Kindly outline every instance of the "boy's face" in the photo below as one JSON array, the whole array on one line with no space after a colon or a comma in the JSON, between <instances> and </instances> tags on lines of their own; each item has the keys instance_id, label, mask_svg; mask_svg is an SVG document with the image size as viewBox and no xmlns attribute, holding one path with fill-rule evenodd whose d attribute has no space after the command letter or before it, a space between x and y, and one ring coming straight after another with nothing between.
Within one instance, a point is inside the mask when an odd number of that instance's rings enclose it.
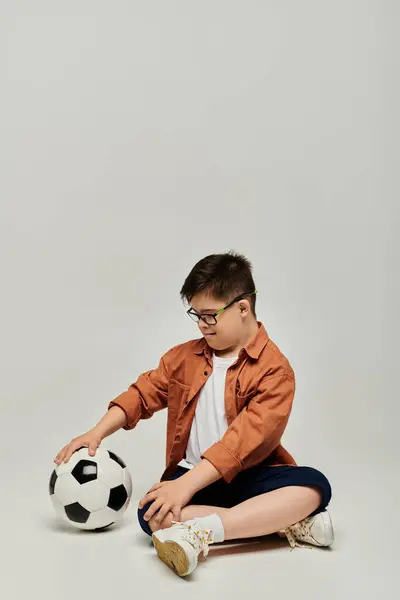
<instances>
[{"instance_id":1,"label":"boy's face","mask_svg":"<svg viewBox=\"0 0 400 600\"><path fill-rule=\"evenodd\" d=\"M210 347L216 350L224 350L235 346L243 337L246 326L246 319L252 314L249 301L246 298L234 303L217 317L216 315L217 324L213 318L214 324L207 324L203 319L199 319L198 326ZM194 311L200 315L214 314L227 305L230 301L229 299L225 301L220 300L205 292L195 294L190 303Z\"/></svg>"}]
</instances>

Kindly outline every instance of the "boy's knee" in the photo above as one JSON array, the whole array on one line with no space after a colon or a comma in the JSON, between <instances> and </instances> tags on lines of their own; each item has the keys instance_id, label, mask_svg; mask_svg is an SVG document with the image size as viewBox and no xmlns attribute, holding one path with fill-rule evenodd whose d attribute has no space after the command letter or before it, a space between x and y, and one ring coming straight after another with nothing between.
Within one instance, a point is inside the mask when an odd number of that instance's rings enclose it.
<instances>
[{"instance_id":1,"label":"boy's knee","mask_svg":"<svg viewBox=\"0 0 400 600\"><path fill-rule=\"evenodd\" d=\"M147 504L142 508L138 508L138 512L137 510L139 524L142 529L147 535L151 536L152 532L152 531L149 524L151 522L144 520L144 516L151 505L152 504L151 502Z\"/></svg>"},{"instance_id":2,"label":"boy's knee","mask_svg":"<svg viewBox=\"0 0 400 600\"><path fill-rule=\"evenodd\" d=\"M300 467L303 471L305 479L305 483L309 485L309 487L318 492L321 498L320 511L326 508L330 501L332 496L332 491L330 483L327 478L323 473L316 469L311 467Z\"/></svg>"},{"instance_id":3,"label":"boy's knee","mask_svg":"<svg viewBox=\"0 0 400 600\"><path fill-rule=\"evenodd\" d=\"M161 523L156 513L151 519L146 521L144 518L145 515L152 503L151 501L142 508L138 508L138 520L141 527L143 531L147 534L151 536L152 533L160 529L164 529L170 527L172 524L173 516L171 511L165 517Z\"/></svg>"}]
</instances>

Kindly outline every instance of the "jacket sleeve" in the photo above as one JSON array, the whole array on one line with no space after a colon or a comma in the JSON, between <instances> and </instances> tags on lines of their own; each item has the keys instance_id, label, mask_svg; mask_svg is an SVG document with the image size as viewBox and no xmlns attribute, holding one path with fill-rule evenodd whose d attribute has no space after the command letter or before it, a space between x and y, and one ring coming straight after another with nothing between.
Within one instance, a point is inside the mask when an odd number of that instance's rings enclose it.
<instances>
[{"instance_id":1,"label":"jacket sleeve","mask_svg":"<svg viewBox=\"0 0 400 600\"><path fill-rule=\"evenodd\" d=\"M228 484L241 471L256 465L268 457L276 448L279 444L290 415L295 391L295 379L293 371L285 369L284 373L263 377L255 394L230 425L221 440L213 445L201 456L212 463Z\"/></svg>"},{"instance_id":2,"label":"jacket sleeve","mask_svg":"<svg viewBox=\"0 0 400 600\"><path fill-rule=\"evenodd\" d=\"M123 409L127 418L127 423L123 428L127 430L134 428L141 419L149 419L154 413L167 407L168 401L168 363L171 351L170 350L162 356L156 369L150 370L141 374L136 381L130 385L128 389L111 401L108 406L108 409L116 405Z\"/></svg>"}]
</instances>

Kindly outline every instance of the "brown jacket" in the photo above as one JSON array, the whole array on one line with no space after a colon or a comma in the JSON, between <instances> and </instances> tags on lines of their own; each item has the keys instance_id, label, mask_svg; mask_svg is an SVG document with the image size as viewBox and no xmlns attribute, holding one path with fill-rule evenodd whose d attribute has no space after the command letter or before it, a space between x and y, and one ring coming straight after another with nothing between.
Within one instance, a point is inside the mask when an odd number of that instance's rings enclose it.
<instances>
[{"instance_id":1,"label":"brown jacket","mask_svg":"<svg viewBox=\"0 0 400 600\"><path fill-rule=\"evenodd\" d=\"M295 391L295 375L288 361L269 337L262 323L258 321L258 332L253 341L240 351L238 359L227 371L225 393L225 405L228 428L221 440L217 442L204 452L203 457L213 464L228 484L239 472L266 460L268 465L296 464L293 458L282 446L280 442L290 414ZM156 369L145 372L125 391L109 403L109 407L118 404L125 412L128 419L124 429L133 429L141 419L149 419L156 411L168 408L167 424L166 467L161 479L168 479L184 456L200 390L212 372L212 351L203 337L175 346L163 355Z\"/></svg>"}]
</instances>

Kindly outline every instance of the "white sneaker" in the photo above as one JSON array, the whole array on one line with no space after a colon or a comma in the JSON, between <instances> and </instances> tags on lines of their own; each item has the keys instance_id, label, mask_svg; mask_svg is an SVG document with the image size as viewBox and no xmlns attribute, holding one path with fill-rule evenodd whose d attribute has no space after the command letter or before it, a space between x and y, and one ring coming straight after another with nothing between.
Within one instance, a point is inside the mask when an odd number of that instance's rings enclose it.
<instances>
[{"instance_id":1,"label":"white sneaker","mask_svg":"<svg viewBox=\"0 0 400 600\"><path fill-rule=\"evenodd\" d=\"M285 530L279 532L279 534L282 538L286 536L292 548L297 547L295 546L309 548L309 544L320 547L332 545L334 540L334 533L331 518L327 511L323 511L314 516L306 518L298 523L286 528ZM299 541L307 543L305 544L299 543Z\"/></svg>"},{"instance_id":2,"label":"white sneaker","mask_svg":"<svg viewBox=\"0 0 400 600\"><path fill-rule=\"evenodd\" d=\"M166 529L156 531L152 535L152 539L158 556L167 566L173 570L180 576L186 576L193 572L197 566L200 553L203 552L204 557L207 557L209 550L209 544L213 542L213 531L205 529L195 520L184 522L173 522L172 526Z\"/></svg>"}]
</instances>

